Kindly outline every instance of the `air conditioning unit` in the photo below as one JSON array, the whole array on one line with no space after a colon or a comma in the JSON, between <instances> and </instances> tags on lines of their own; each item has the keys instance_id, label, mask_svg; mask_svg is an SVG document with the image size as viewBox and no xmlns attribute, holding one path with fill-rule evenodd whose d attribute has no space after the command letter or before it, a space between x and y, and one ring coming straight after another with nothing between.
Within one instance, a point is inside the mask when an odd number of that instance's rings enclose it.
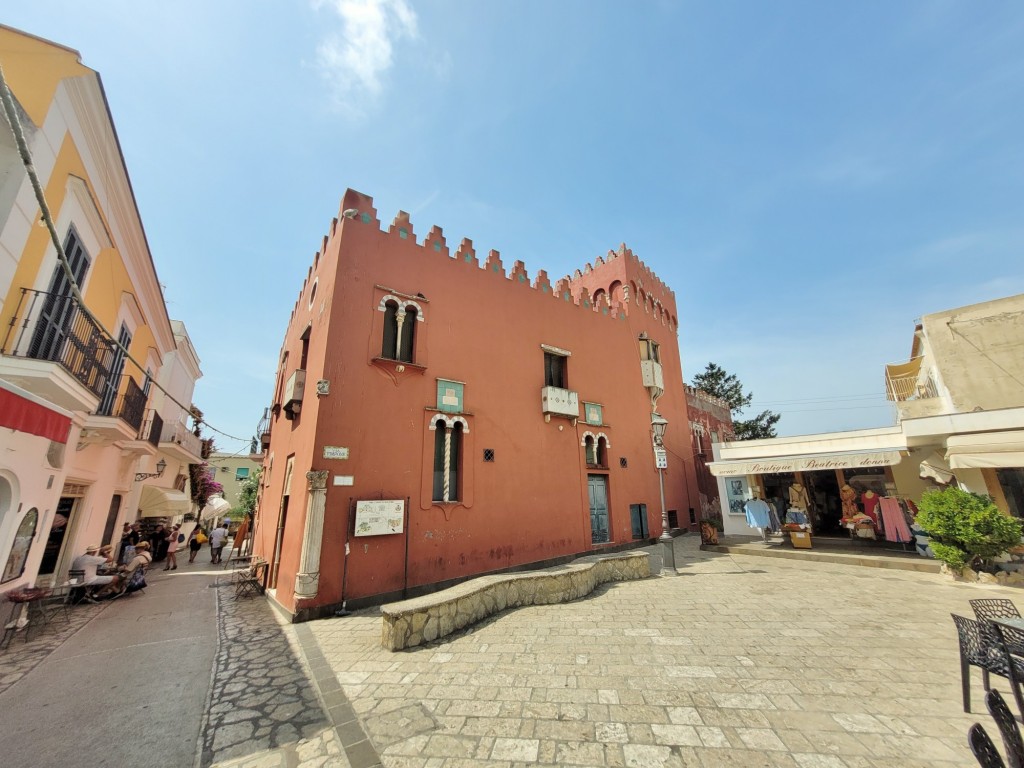
<instances>
[{"instance_id":1,"label":"air conditioning unit","mask_svg":"<svg viewBox=\"0 0 1024 768\"><path fill-rule=\"evenodd\" d=\"M544 414L564 416L574 418L579 418L579 409L578 392L551 386L542 387L542 410Z\"/></svg>"},{"instance_id":2,"label":"air conditioning unit","mask_svg":"<svg viewBox=\"0 0 1024 768\"><path fill-rule=\"evenodd\" d=\"M285 386L283 399L284 403L283 408L286 414L286 418L292 418L301 411L301 405L303 398L303 393L305 385L306 371L302 369L296 369L289 378Z\"/></svg>"},{"instance_id":3,"label":"air conditioning unit","mask_svg":"<svg viewBox=\"0 0 1024 768\"><path fill-rule=\"evenodd\" d=\"M642 379L644 387L656 387L664 391L663 374L662 367L660 363L650 360L641 360L641 367Z\"/></svg>"}]
</instances>

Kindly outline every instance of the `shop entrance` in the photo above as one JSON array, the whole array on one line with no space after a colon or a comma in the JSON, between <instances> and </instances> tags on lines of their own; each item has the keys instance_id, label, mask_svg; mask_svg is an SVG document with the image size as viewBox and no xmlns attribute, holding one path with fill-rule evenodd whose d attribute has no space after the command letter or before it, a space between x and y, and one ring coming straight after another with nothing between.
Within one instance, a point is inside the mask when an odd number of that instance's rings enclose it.
<instances>
[{"instance_id":1,"label":"shop entrance","mask_svg":"<svg viewBox=\"0 0 1024 768\"><path fill-rule=\"evenodd\" d=\"M74 515L77 508L79 499L75 497L61 497L58 503L54 519L49 532L39 570L39 575L52 575L55 571L64 546L65 537L72 524Z\"/></svg>"},{"instance_id":2,"label":"shop entrance","mask_svg":"<svg viewBox=\"0 0 1024 768\"><path fill-rule=\"evenodd\" d=\"M804 481L808 488L811 501L814 507L815 523L814 527L816 536L836 536L849 537L849 532L844 529L840 521L842 510L839 484L834 469L829 471L803 472Z\"/></svg>"}]
</instances>

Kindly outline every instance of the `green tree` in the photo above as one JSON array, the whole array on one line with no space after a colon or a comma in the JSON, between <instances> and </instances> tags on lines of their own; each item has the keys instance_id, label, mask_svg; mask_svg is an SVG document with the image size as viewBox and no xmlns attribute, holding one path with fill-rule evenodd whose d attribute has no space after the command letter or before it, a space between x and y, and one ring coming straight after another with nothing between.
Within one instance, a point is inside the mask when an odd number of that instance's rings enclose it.
<instances>
[{"instance_id":1,"label":"green tree","mask_svg":"<svg viewBox=\"0 0 1024 768\"><path fill-rule=\"evenodd\" d=\"M974 567L990 567L994 558L1021 542L1022 529L1021 522L998 509L990 497L968 492L955 487L949 487L941 490L929 491L922 496L916 521L931 538L930 546L938 559L957 570L967 565Z\"/></svg>"},{"instance_id":2,"label":"green tree","mask_svg":"<svg viewBox=\"0 0 1024 768\"><path fill-rule=\"evenodd\" d=\"M251 522L254 517L258 494L260 478L262 469L257 467L242 483L239 498L239 504L232 512L238 515L246 515Z\"/></svg>"},{"instance_id":3,"label":"green tree","mask_svg":"<svg viewBox=\"0 0 1024 768\"><path fill-rule=\"evenodd\" d=\"M694 387L723 400L729 405L733 418L733 427L736 440L745 440L776 437L775 425L780 421L781 415L766 409L752 418L744 420L736 418L753 402L753 392L744 392L742 383L736 375L729 373L719 366L709 362L704 371L694 376L691 383Z\"/></svg>"}]
</instances>

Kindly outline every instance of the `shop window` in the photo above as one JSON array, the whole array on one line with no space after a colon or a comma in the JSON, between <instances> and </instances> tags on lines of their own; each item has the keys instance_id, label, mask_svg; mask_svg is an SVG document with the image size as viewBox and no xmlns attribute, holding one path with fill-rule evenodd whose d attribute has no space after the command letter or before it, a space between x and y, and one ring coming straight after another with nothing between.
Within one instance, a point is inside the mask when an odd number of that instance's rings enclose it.
<instances>
[{"instance_id":1,"label":"shop window","mask_svg":"<svg viewBox=\"0 0 1024 768\"><path fill-rule=\"evenodd\" d=\"M567 370L567 359L565 356L549 352L544 352L544 368L545 386L549 386L564 389L568 389Z\"/></svg>"},{"instance_id":2,"label":"shop window","mask_svg":"<svg viewBox=\"0 0 1024 768\"><path fill-rule=\"evenodd\" d=\"M462 433L463 429L462 424L457 422L450 426L440 419L435 426L432 501L446 503L458 501L460 495L459 491Z\"/></svg>"},{"instance_id":3,"label":"shop window","mask_svg":"<svg viewBox=\"0 0 1024 768\"><path fill-rule=\"evenodd\" d=\"M15 534L14 540L0 582L8 582L21 576L24 571L32 541L35 536L38 519L38 512L37 508L31 508L23 518Z\"/></svg>"}]
</instances>

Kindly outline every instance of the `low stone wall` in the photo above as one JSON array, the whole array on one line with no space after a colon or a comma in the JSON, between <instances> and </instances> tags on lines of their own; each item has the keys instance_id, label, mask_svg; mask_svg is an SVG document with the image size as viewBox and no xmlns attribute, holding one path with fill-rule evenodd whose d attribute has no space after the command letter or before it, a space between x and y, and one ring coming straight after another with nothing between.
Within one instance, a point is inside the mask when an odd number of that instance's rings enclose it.
<instances>
[{"instance_id":1,"label":"low stone wall","mask_svg":"<svg viewBox=\"0 0 1024 768\"><path fill-rule=\"evenodd\" d=\"M572 601L588 594L598 585L607 582L639 579L651 576L648 554L635 552L588 558L563 566L532 572L483 576L433 594L383 606L382 646L393 651L416 646L450 634L507 608Z\"/></svg>"}]
</instances>

